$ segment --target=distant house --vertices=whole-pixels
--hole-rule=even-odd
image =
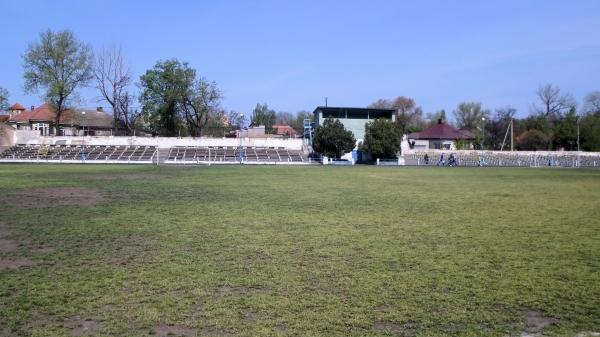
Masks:
[[[294,138],[298,135],[297,134],[296,130],[294,129],[289,125],[272,125],[275,134],[281,136]]]
[[[100,107],[94,110],[88,109],[66,110],[62,112],[58,129],[60,135],[72,136],[79,135],[111,135],[113,130],[114,122],[113,117],[105,112]],[[9,118],[5,123],[19,130],[30,130],[39,131],[40,135],[46,135],[55,134],[56,113],[51,109],[49,104],[46,103],[36,108],[32,106],[31,110],[27,110],[21,104],[17,103],[9,108]]]
[[[462,144],[461,149],[471,149],[475,139],[475,135],[471,132],[467,130],[460,130],[450,125],[445,123],[440,119],[437,124],[420,132],[411,133],[407,137],[408,141],[412,148],[416,150],[439,149],[456,150],[458,145]]]

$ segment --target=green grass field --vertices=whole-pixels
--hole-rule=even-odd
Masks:
[[[584,332],[600,332],[600,170],[477,168],[283,167],[188,167],[37,165],[0,165],[0,336],[168,336],[518,336],[522,335],[571,336]]]

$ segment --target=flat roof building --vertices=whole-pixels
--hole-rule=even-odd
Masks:
[[[340,120],[346,129],[350,130],[353,133],[356,140],[361,142],[364,138],[365,130],[365,124],[375,119],[384,118],[390,120],[395,121],[396,113],[395,109],[358,108],[352,107],[329,107],[319,106],[313,111],[315,127],[322,125],[326,118],[334,118]]]

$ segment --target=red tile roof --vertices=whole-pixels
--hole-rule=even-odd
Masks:
[[[21,105],[21,104],[17,102],[17,103],[14,104],[8,109],[13,110],[26,110],[26,108]]]
[[[51,109],[49,104],[48,103],[44,103],[44,104],[38,107],[33,110],[31,115],[29,118],[30,120],[41,121],[49,121],[51,122],[55,120],[56,116],[56,115]]]
[[[2,123],[8,121],[8,119],[11,117],[8,115],[0,115],[0,123]]]
[[[108,113],[101,111],[84,109],[86,113],[84,117],[79,110],[70,110],[64,110],[61,115],[60,122],[61,125],[75,125],[79,126],[83,123],[85,126],[99,128],[106,128],[108,129],[113,127],[113,117]],[[54,124],[56,117],[56,113],[53,111],[48,103],[46,103],[30,111],[24,111],[11,117],[8,122],[17,123],[46,122]]]
[[[277,135],[294,135],[297,133],[296,132],[291,126],[287,125],[272,125],[272,127],[275,131]]]
[[[452,126],[442,122],[437,122],[439,123],[427,129],[422,131],[409,134],[408,137],[410,139],[447,139],[451,140],[460,139],[471,140],[476,139],[474,135],[471,131],[457,129]]]
[[[55,112],[51,111],[50,107],[48,103],[44,103],[44,104],[30,111],[25,110],[18,114],[12,116],[9,120],[9,122],[22,123],[28,123],[31,121],[46,121],[53,122],[55,119]]]
[[[8,120],[9,122],[20,123],[29,123],[29,120],[32,114],[32,111],[24,111],[16,115],[14,115]]]

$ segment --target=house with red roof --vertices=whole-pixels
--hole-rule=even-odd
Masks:
[[[459,149],[472,149],[472,146],[475,141],[475,136],[471,131],[458,129],[444,122],[443,120],[439,119],[438,123],[420,132],[411,133],[407,137],[410,147],[416,150],[441,149],[454,150],[458,149],[456,145],[461,145]]]
[[[100,107],[94,110],[86,109],[79,109],[75,110],[71,109],[63,111],[61,115],[59,129],[59,134],[69,136],[80,135],[84,134],[89,135],[110,135],[113,129],[114,121],[113,117],[105,112]],[[5,123],[18,130],[31,130],[38,131],[43,136],[55,134],[56,113],[52,110],[49,104],[45,103],[37,108],[32,106],[30,111],[18,103],[17,103],[9,108],[9,118]]]
[[[295,138],[297,137],[297,133],[295,129],[294,129],[289,125],[272,125],[272,127],[276,135],[284,137],[288,137]]]

